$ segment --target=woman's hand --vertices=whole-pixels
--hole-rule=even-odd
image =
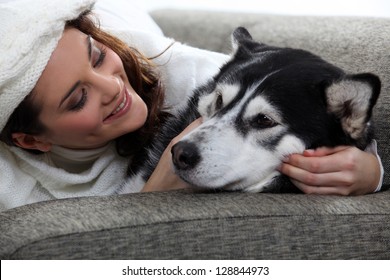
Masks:
[[[178,177],[173,171],[171,150],[172,146],[178,142],[187,134],[194,129],[199,126],[202,122],[201,117],[189,125],[186,129],[173,139],[165,150],[161,157],[159,162],[151,176],[141,191],[143,192],[158,191],[181,189],[190,187],[190,185],[185,182]]]
[[[330,148],[323,147],[315,150],[307,150],[300,154],[293,154],[283,163],[279,170],[282,173],[289,176],[294,185],[305,193],[312,194],[360,195],[374,192],[380,180],[380,166],[377,157],[370,153],[362,151],[355,147],[345,146],[338,146],[340,147]]]

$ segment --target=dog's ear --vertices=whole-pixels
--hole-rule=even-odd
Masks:
[[[341,122],[343,130],[353,139],[357,140],[363,137],[367,129],[372,113],[373,108],[375,105],[380,94],[381,84],[379,77],[370,73],[362,73],[364,74],[348,75],[343,79],[333,83],[325,89],[328,111],[336,116]]]
[[[255,54],[260,54],[265,51],[270,50],[276,50],[281,48],[275,47],[271,47],[265,44],[258,41],[253,40],[252,36],[246,28],[242,27],[237,27],[232,34],[232,47],[233,51],[231,55],[238,59],[240,58],[245,59]]]
[[[231,40],[232,42],[233,54],[231,55],[240,56],[245,56],[250,53],[250,49],[246,47],[248,43],[254,43],[252,37],[247,29],[243,27],[238,27],[233,31]]]
[[[252,40],[252,37],[247,29],[243,27],[239,27],[235,29],[232,34],[232,43],[234,48],[237,48],[241,43],[246,41],[248,40]]]

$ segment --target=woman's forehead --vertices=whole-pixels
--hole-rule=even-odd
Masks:
[[[38,88],[42,85],[46,86],[52,83],[56,83],[67,78],[76,72],[81,64],[88,62],[88,36],[77,29],[69,28],[64,31],[63,35],[51,56],[36,86]]]

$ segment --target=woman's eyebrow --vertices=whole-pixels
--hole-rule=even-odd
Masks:
[[[66,99],[70,97],[77,87],[80,85],[81,81],[77,81],[71,88],[63,97],[61,100],[59,105],[58,108],[60,108],[62,104],[66,101]],[[87,38],[87,42],[88,58],[90,62],[92,55],[92,48],[91,37],[89,34]]]

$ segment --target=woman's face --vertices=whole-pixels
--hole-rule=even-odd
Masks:
[[[75,149],[88,149],[100,147],[112,140],[122,135],[136,130],[144,125],[147,117],[147,108],[145,103],[130,85],[121,60],[115,52],[76,29],[70,28],[65,30],[33,92],[33,102],[41,105],[42,109],[39,118],[43,125],[47,128],[44,134],[39,136],[39,140],[48,143],[48,148],[53,144]]]

